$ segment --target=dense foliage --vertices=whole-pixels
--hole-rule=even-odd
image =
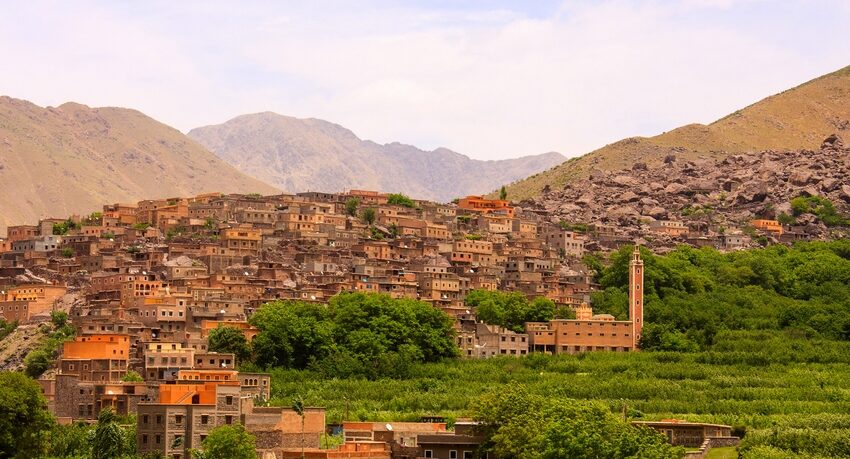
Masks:
[[[387,200],[388,204],[393,205],[397,205],[410,208],[415,208],[417,207],[414,201],[409,197],[403,194],[399,193],[392,193],[387,196]]]
[[[489,441],[483,448],[503,458],[544,459],[570,458],[579,459],[596,459],[647,458],[660,459],[681,457],[684,449],[672,447],[661,434],[654,430],[633,427],[612,414],[608,407],[601,403],[581,401],[565,398],[554,399],[531,393],[522,385],[511,385],[492,391],[480,399],[475,405],[475,415]]]
[[[16,329],[18,325],[17,321],[8,322],[0,317],[0,340],[1,340],[10,334]]]
[[[371,208],[365,208],[361,213],[361,218],[366,224],[371,225],[375,223],[377,216],[376,209],[369,207]]]
[[[46,401],[42,395],[40,386],[33,380],[20,373],[12,372],[0,372],[0,457],[7,457],[30,458],[42,457],[47,448],[48,434],[54,422],[52,417],[47,410]]]
[[[265,367],[278,367],[304,369],[309,367],[326,374],[340,377],[363,376],[374,378],[382,376],[403,376],[409,365],[416,362],[431,362],[457,355],[452,321],[446,314],[424,302],[407,299],[394,299],[386,295],[358,293],[343,293],[332,298],[328,305],[302,302],[276,302],[266,304],[252,316],[251,323],[261,331],[253,341],[256,364]]]
[[[202,451],[194,451],[193,457],[201,459],[257,459],[255,441],[255,437],[246,431],[244,427],[238,423],[234,425],[222,425],[212,430],[202,443]]]
[[[723,254],[709,248],[696,249],[682,246],[665,256],[655,256],[643,248],[642,255],[645,265],[645,317],[646,327],[644,349],[682,350],[705,349],[714,344],[716,334],[721,330],[785,330],[805,337],[850,340],[850,239],[830,242],[799,243],[793,248],[782,246]],[[625,247],[612,255],[610,265],[603,269],[598,279],[603,291],[593,294],[594,308],[599,312],[608,312],[620,318],[627,318],[627,301],[628,265],[631,247]]]
[[[478,290],[473,290],[466,296],[465,305],[474,310],[477,319],[489,324],[496,325],[521,333],[524,329],[525,322],[535,322],[546,321],[556,318],[567,318],[575,316],[570,309],[557,309],[554,303],[547,298],[539,297],[530,301],[526,295],[520,292],[513,292]]]
[[[807,213],[814,215],[827,226],[848,226],[848,219],[841,215],[829,199],[819,196],[800,196],[791,200],[791,208],[794,216],[798,216]]]
[[[210,331],[208,338],[208,348],[211,352],[228,353],[234,354],[238,363],[246,362],[251,359],[252,350],[242,330],[234,327],[218,325],[218,327]]]
[[[126,453],[123,432],[117,421],[114,411],[110,408],[105,408],[99,414],[92,442],[92,459],[117,459]]]
[[[356,216],[357,210],[360,204],[360,199],[352,197],[346,200],[345,205],[345,213],[352,217]]]
[[[328,407],[328,423],[344,420],[397,421],[414,421],[423,416],[444,416],[450,419],[475,417],[476,413],[472,408],[483,393],[505,390],[517,382],[526,387],[529,393],[547,398],[552,403],[563,399],[592,400],[601,403],[614,413],[628,412],[630,418],[647,419],[673,418],[733,425],[740,432],[746,430],[745,443],[749,448],[776,447],[787,453],[829,455],[825,446],[829,443],[833,451],[846,450],[850,445],[850,343],[801,337],[790,331],[720,331],[710,350],[692,352],[592,353],[554,356],[535,354],[523,358],[506,357],[484,360],[452,360],[411,366],[406,378],[377,380],[333,378],[313,370],[272,369],[272,405],[289,406],[294,395],[303,394],[307,405]],[[791,439],[801,438],[801,430],[817,441],[801,442],[791,447]],[[745,455],[745,459],[761,457]]]

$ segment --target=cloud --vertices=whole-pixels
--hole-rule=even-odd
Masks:
[[[629,135],[650,135],[690,122],[709,122],[758,99],[844,65],[850,50],[849,12],[825,1],[820,8],[805,0],[772,3],[738,0],[639,1],[536,3],[538,11],[523,11],[523,4],[474,2],[461,9],[451,1],[441,6],[374,1],[354,11],[333,2],[252,2],[242,5],[212,2],[28,4],[0,18],[0,91],[42,104],[55,104],[71,99],[90,104],[131,106],[184,131],[199,125],[221,122],[239,114],[269,110],[289,115],[324,118],[350,128],[362,137],[382,142],[399,141],[429,148],[445,146],[481,159],[495,159],[555,150],[574,156]]]

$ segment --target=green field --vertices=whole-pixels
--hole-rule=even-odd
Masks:
[[[532,355],[525,358],[500,358],[483,361],[451,361],[416,366],[410,378],[377,380],[355,379],[327,379],[306,370],[273,370],[273,404],[288,405],[296,395],[304,396],[308,404],[327,407],[329,423],[346,419],[384,421],[415,420],[424,415],[436,415],[454,419],[473,416],[470,406],[483,392],[511,384],[523,384],[535,393],[555,398],[591,399],[604,402],[615,412],[622,412],[625,406],[631,419],[673,418],[726,424],[747,429],[743,446],[751,452],[744,457],[797,457],[806,454],[840,457],[850,455],[850,343],[801,339],[782,332],[740,332],[720,332],[714,350],[691,353],[652,352],[632,353],[596,353],[556,356]],[[765,446],[776,446],[776,450],[766,451]]]

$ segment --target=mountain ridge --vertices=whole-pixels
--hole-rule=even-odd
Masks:
[[[0,205],[0,229],[10,225],[27,223],[48,217],[65,217],[99,210],[104,202],[126,202],[158,196],[188,195],[214,191],[275,193],[275,188],[243,174],[177,130],[151,118],[138,110],[118,107],[92,107],[76,102],[67,102],[55,107],[41,107],[31,102],[6,96],[0,96],[0,195],[5,196]]]
[[[719,159],[729,155],[771,150],[816,150],[824,138],[833,133],[846,134],[850,128],[850,65],[759,100],[708,124],[693,123],[684,125],[651,137],[629,137],[613,142],[579,157],[572,158],[553,168],[507,186],[510,198],[519,200],[539,195],[546,190],[563,188],[567,183],[587,176],[594,170],[611,171],[630,168],[635,163],[660,164],[668,154],[673,154],[685,160],[708,159]]]
[[[477,160],[444,147],[428,151],[400,142],[380,143],[359,138],[353,131],[339,124],[316,118],[296,118],[267,111],[237,116],[221,124],[197,127],[186,134],[242,171],[288,191],[318,190],[332,192],[355,188],[362,188],[388,192],[402,192],[419,198],[446,201],[469,194],[480,194],[563,161],[563,155],[553,152],[507,160],[487,161]]]

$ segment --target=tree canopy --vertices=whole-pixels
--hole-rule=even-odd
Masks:
[[[0,457],[7,457],[30,458],[43,457],[48,444],[48,434],[55,422],[47,410],[47,404],[36,381],[20,373],[14,372],[0,372]]]
[[[399,193],[392,193],[387,196],[387,200],[388,204],[401,206],[411,208],[417,207],[414,201],[409,197],[403,194]]]
[[[277,366],[302,369],[309,367],[337,376],[400,376],[409,363],[434,361],[458,355],[451,319],[443,312],[426,303],[409,299],[394,299],[385,294],[343,293],[331,298],[328,305],[301,302],[281,301],[266,304],[252,316],[251,321],[260,331],[253,343],[257,364],[266,367]]]
[[[245,430],[245,428],[240,424],[222,425],[212,430],[202,443],[203,453],[201,456],[205,459],[257,459],[255,441],[255,437]]]
[[[213,352],[226,353],[230,353],[234,354],[239,363],[245,362],[250,360],[252,352],[251,347],[241,329],[233,327],[219,325],[218,327],[210,331],[208,338],[208,349]]]
[[[634,427],[615,416],[603,403],[562,398],[550,398],[532,393],[521,385],[512,385],[484,395],[474,406],[476,417],[487,440],[483,448],[502,458],[531,459],[582,458],[593,459],[650,458],[654,459],[679,458],[683,452],[681,448],[672,447],[661,434],[649,429]]]
[[[575,316],[571,310],[557,310],[555,304],[547,298],[539,297],[529,301],[526,295],[520,292],[513,292],[478,290],[473,290],[466,296],[465,303],[469,307],[475,310],[476,318],[488,324],[497,325],[518,332],[523,332],[525,322],[533,322],[546,321],[556,318],[567,318]]]
[[[698,249],[682,246],[662,257],[641,248],[645,267],[645,338],[644,349],[694,349],[680,338],[684,338],[704,348],[712,343],[719,330],[771,330],[793,329],[807,336],[850,341],[850,240],[799,243],[791,248],[780,246],[723,254],[711,248]],[[594,309],[625,319],[627,307],[628,264],[632,247],[624,247],[612,254],[609,266],[600,268],[598,279],[602,290],[592,295]]]

